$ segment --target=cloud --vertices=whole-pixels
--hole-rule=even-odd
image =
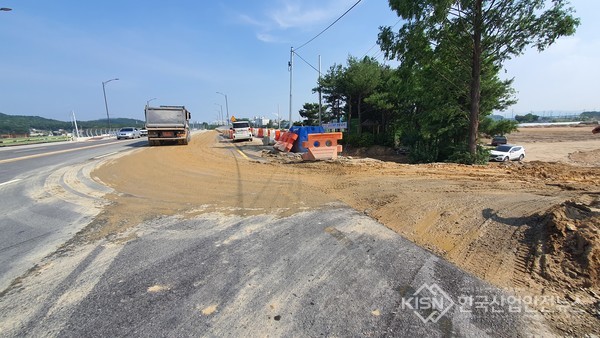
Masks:
[[[280,40],[272,35],[268,33],[257,33],[256,35],[257,39],[263,42],[269,43],[273,43],[284,42]]]
[[[239,18],[242,23],[253,26],[257,28],[256,36],[258,40],[268,43],[279,43],[288,42],[281,38],[276,38],[274,32],[280,32],[292,29],[312,30],[316,27],[319,28],[340,15],[351,6],[355,2],[351,0],[308,1],[302,1],[302,2],[287,0],[277,1],[277,5],[272,8],[264,10],[262,14],[262,20],[247,14],[240,14]]]
[[[246,14],[239,14],[238,16],[240,20],[243,24],[247,24],[253,26],[259,27],[260,28],[269,29],[269,25],[262,21],[257,20]]]
[[[286,29],[300,27],[308,27],[320,23],[333,16],[332,11],[328,8],[321,7],[319,8],[306,8],[307,6],[302,7],[301,4],[288,2],[283,5],[283,8],[279,8],[273,11],[269,14],[269,18],[276,23],[279,28]]]

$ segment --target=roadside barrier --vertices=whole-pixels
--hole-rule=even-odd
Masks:
[[[298,153],[304,153],[308,151],[303,145],[305,141],[308,141],[308,134],[316,134],[325,133],[324,127],[320,126],[292,126],[289,131],[294,133],[298,135],[298,141],[294,145],[291,151]]]
[[[342,151],[342,145],[337,144],[338,140],[342,139],[342,132],[334,132],[330,133],[308,134],[308,140],[303,142],[303,147],[307,148],[307,152],[302,154],[303,160],[318,160],[337,159],[338,153]]]
[[[276,130],[274,129],[267,129],[266,131],[266,135],[263,136],[263,145],[274,145],[276,142],[275,138]]]
[[[292,148],[298,136],[297,134],[290,132],[285,132],[281,135],[280,140],[277,141],[277,142],[273,147],[278,150],[286,152],[289,152]]]

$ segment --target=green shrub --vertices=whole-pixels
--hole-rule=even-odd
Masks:
[[[471,154],[468,150],[466,146],[463,146],[456,148],[446,161],[447,162],[457,163],[464,164],[488,164],[490,155],[490,150],[478,144],[476,154]]]
[[[373,134],[369,133],[364,133],[359,137],[358,144],[361,147],[370,147],[374,145],[375,143],[375,138]]]

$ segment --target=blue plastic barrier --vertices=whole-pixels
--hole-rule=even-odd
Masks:
[[[293,146],[292,151],[298,153],[304,153],[308,151],[308,149],[302,146],[303,142],[308,141],[308,134],[319,133],[324,133],[325,131],[322,126],[292,126],[289,131],[299,135]]]

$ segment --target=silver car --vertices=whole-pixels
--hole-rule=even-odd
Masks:
[[[125,128],[121,128],[117,134],[117,138],[118,140],[123,139],[131,139],[140,138],[141,136],[140,132],[137,128],[131,127],[123,127]]]

